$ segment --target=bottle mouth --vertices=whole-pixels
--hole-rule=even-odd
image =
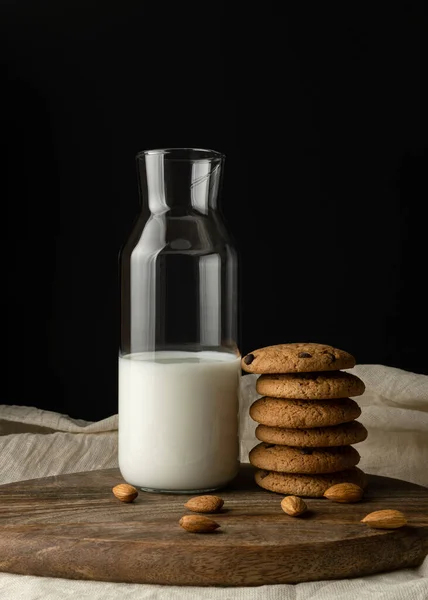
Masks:
[[[224,159],[225,155],[217,151],[211,149],[189,148],[166,148],[162,149],[155,149],[145,150],[137,153],[136,158],[141,160],[149,156],[163,156],[164,160],[193,161],[191,162],[200,161],[219,161]]]

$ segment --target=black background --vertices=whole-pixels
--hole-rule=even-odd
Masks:
[[[426,42],[428,30],[421,3],[379,6],[379,14],[345,2],[328,8],[321,2],[297,14],[281,3],[244,4],[215,2],[173,3],[130,0],[112,3],[88,1],[40,2],[7,1],[1,3],[2,135],[6,157],[0,190],[8,209],[8,245],[3,257],[7,286],[7,308],[3,311],[8,359],[7,386],[3,386],[2,403],[33,405],[88,419],[98,419],[117,412],[118,286],[117,256],[139,209],[134,155],[143,149],[166,147],[204,147],[223,151],[227,155],[222,201],[223,212],[241,253],[240,348],[243,354],[263,345],[291,341],[320,341],[354,352],[359,363],[379,363],[428,374],[426,305],[427,237],[427,199]]]

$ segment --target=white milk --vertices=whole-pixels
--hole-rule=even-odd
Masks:
[[[231,481],[237,473],[239,448],[238,427],[240,359],[231,354],[214,352],[158,352],[131,354],[119,359],[119,467],[124,479],[135,486],[151,490],[178,491],[200,491],[216,489]]]

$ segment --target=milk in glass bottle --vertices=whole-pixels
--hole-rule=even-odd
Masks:
[[[120,254],[121,300],[121,333],[119,359],[119,466],[124,479],[131,484],[147,491],[197,493],[219,489],[230,482],[237,475],[239,452],[238,429],[240,355],[237,346],[237,255],[218,208],[224,156],[212,150],[175,148],[144,151],[137,155],[141,211],[133,230]]]

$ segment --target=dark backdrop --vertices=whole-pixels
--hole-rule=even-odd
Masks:
[[[426,51],[427,21],[422,12],[423,3],[408,3],[398,11],[389,5],[377,13],[354,8],[306,8],[306,12],[281,15],[269,1],[255,7],[222,2],[172,3],[129,0],[112,3],[76,0],[16,2],[1,2],[2,136],[6,157],[0,190],[8,211],[8,247],[2,258],[6,273],[7,386],[3,386],[1,403],[34,405],[93,420],[117,412],[116,375],[118,320],[117,255],[138,210],[134,154],[143,149],[179,146],[214,148],[228,155],[221,206],[241,255],[240,346],[242,353],[267,344],[291,341],[318,341],[334,344],[355,354],[359,363],[381,363],[428,374],[426,305],[427,223],[425,216],[427,193]]]

